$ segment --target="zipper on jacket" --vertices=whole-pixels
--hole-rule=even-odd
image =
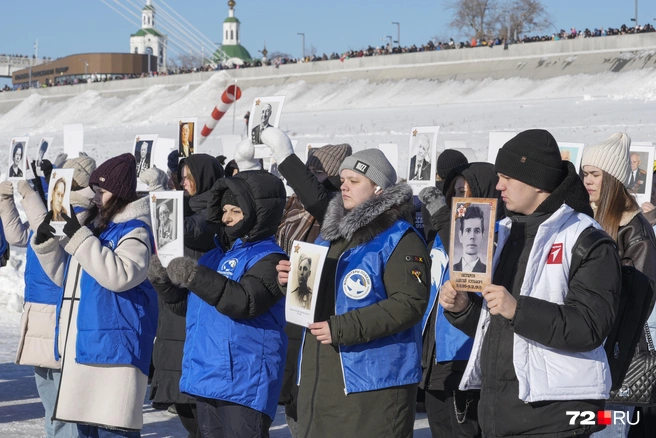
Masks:
[[[58,406],[59,398],[61,391],[61,386],[63,381],[65,362],[66,364],[66,353],[70,332],[70,327],[72,319],[74,309],[74,305],[75,301],[79,301],[77,294],[78,285],[80,274],[81,269],[81,265],[78,263],[74,284],[73,293],[70,299],[71,303],[69,311],[67,329],[66,334],[66,338],[64,344],[63,354],[61,356],[62,364],[61,369],[61,373],[59,385],[51,419],[51,421],[56,420],[56,414]],[[66,283],[66,276],[64,280],[64,286]],[[62,300],[66,300],[65,296]]]
[[[339,264],[344,253],[342,253],[338,258],[336,267],[335,280],[335,315],[337,315],[337,294],[339,289],[339,285],[337,277],[338,274]],[[344,390],[345,396],[348,396],[348,392],[346,383],[345,374],[342,356],[341,348],[338,344],[338,351],[339,355],[342,374],[344,386]]]

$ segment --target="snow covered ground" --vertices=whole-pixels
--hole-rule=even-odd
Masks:
[[[462,140],[475,151],[479,160],[486,160],[489,131],[519,131],[531,128],[549,129],[559,141],[588,143],[599,141],[616,131],[627,131],[634,141],[656,141],[656,76],[653,70],[611,74],[566,76],[544,81],[521,79],[475,81],[404,81],[378,84],[360,81],[310,86],[302,82],[279,86],[246,89],[236,108],[235,132],[243,133],[243,116],[256,96],[286,95],[286,102],[280,127],[300,142],[349,143],[357,150],[392,142],[400,145],[399,166],[405,168],[408,159],[407,146],[411,126],[441,125],[438,143],[440,151],[444,146],[444,140]],[[0,116],[0,146],[0,163],[7,163],[10,137],[32,135],[31,152],[40,136],[55,136],[51,158],[63,149],[62,124],[83,123],[85,131],[85,150],[100,161],[131,150],[133,138],[139,134],[158,134],[162,137],[175,138],[177,117],[198,117],[204,123],[227,84],[225,76],[220,72],[198,88],[169,89],[158,86],[126,98],[104,97],[96,92],[87,92],[63,102],[51,102],[37,95],[31,96],[11,111]],[[30,368],[13,365],[22,300],[24,252],[15,249],[9,266],[0,269],[0,436],[41,437],[43,410],[39,402]],[[144,404],[145,422],[143,437],[183,437],[185,433],[175,417],[165,412],[153,411],[149,404]],[[217,127],[200,151],[217,155],[222,152],[218,136],[232,133],[232,111]],[[272,437],[289,437],[283,414],[279,412],[271,432]],[[431,436],[424,416],[418,416],[415,437]]]

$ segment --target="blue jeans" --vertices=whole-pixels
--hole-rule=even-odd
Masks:
[[[619,424],[609,425],[603,430],[592,435],[593,438],[627,438],[631,425],[629,425],[627,420],[625,417],[625,424]],[[605,409],[603,410],[621,411],[628,412],[627,416],[629,421],[632,421],[632,418],[635,408],[634,406],[627,406],[610,404],[606,404]]]
[[[140,438],[141,436],[139,431],[124,431],[104,428],[96,426],[86,425],[77,425],[78,430],[80,438],[112,438],[116,437],[131,438]]]
[[[59,421],[52,421],[53,412],[59,387],[61,371],[59,370],[34,366],[35,378],[37,390],[45,410],[45,429],[47,438],[74,438],[78,437],[77,426],[71,423],[66,423]]]

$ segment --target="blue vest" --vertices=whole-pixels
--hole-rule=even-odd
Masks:
[[[134,365],[148,376],[158,317],[157,294],[148,280],[129,290],[118,293],[107,289],[101,285],[90,275],[82,270],[80,281],[81,296],[79,305],[77,325],[76,362],[84,364]],[[152,248],[152,233],[150,227],[141,220],[136,219],[123,223],[111,223],[99,238],[103,246],[113,250],[124,236],[136,228],[142,227],[146,229],[150,236]]]
[[[262,315],[249,319],[233,319],[221,313],[191,292],[187,302],[186,330],[180,387],[181,392],[213,399],[233,402],[264,413],[274,419],[282,384],[287,344],[287,338],[283,330],[285,323],[285,300],[281,299]],[[230,280],[238,282],[247,271],[260,260],[271,254],[284,254],[283,250],[276,244],[274,236],[264,240],[252,243],[243,243],[239,238],[227,253],[218,248],[204,255],[198,263],[216,271]]]
[[[5,238],[4,231],[4,227],[1,220],[0,221],[0,257],[4,254],[8,247],[8,245]]]
[[[468,360],[470,355],[473,344],[473,338],[469,337],[452,325],[444,316],[444,308],[437,301],[439,289],[450,278],[449,273],[448,256],[439,236],[436,236],[431,252],[432,265],[431,272],[431,293],[428,307],[424,315],[422,323],[422,334],[425,329],[435,305],[437,304],[437,312],[435,326],[435,358],[436,362],[444,362],[458,360]],[[441,263],[441,270],[436,266]],[[438,254],[434,253],[438,250]]]
[[[369,391],[403,385],[418,383],[421,379],[421,325],[417,325],[402,332],[365,343],[347,346],[339,345],[346,394]],[[388,298],[383,279],[387,262],[403,236],[410,229],[416,232],[409,223],[403,220],[397,220],[392,226],[368,242],[345,251],[338,260],[336,272],[336,293],[335,314],[339,315],[373,305]],[[319,238],[316,243],[329,247],[329,242]]]
[[[62,289],[51,280],[43,269],[30,242],[26,249],[26,261],[24,277],[25,284],[24,299],[25,302],[50,305],[59,305],[62,295]],[[29,241],[31,242],[33,233],[30,230]]]

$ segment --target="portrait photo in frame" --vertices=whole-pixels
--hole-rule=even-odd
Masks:
[[[272,155],[271,149],[262,144],[260,136],[262,131],[269,127],[273,127],[278,128],[283,107],[284,106],[285,96],[269,96],[267,97],[256,97],[253,102],[249,119],[248,130],[252,143],[255,147],[255,151],[254,158],[270,158]]]
[[[408,165],[406,173],[406,179],[408,183],[412,188],[416,196],[422,188],[435,185],[437,166],[437,143],[440,126],[433,126],[431,127],[413,127],[410,133],[408,148]]]
[[[639,206],[646,202],[650,202],[652,189],[654,156],[655,150],[653,146],[637,146],[632,144],[630,148],[630,172],[625,185],[629,192],[635,196]]]
[[[582,158],[582,152],[584,147],[584,143],[580,143],[558,142],[562,160],[566,161],[570,161],[575,167],[577,172],[581,171],[580,170],[580,165]]]
[[[466,292],[481,292],[485,286],[491,283],[494,234],[497,204],[497,199],[491,198],[452,198],[451,236],[449,244],[450,278],[454,289]]]
[[[8,156],[7,175],[9,181],[14,181],[25,180],[27,177],[27,170],[29,166],[27,154],[27,149],[29,141],[29,137],[13,137],[8,150]]]
[[[322,270],[329,248],[322,246],[300,241],[293,241],[290,259],[291,269],[287,286],[285,313],[287,322],[305,327],[314,322],[314,317]]]
[[[163,267],[167,267],[169,262],[174,258],[184,256],[184,254],[183,191],[159,191],[149,193],[150,201],[150,210],[152,227],[155,243],[155,248]]]
[[[143,192],[148,190],[148,186],[141,181],[140,177],[143,172],[152,167],[155,161],[155,151],[158,135],[136,135],[133,146],[133,155],[135,156],[137,177],[137,191]]]
[[[178,120],[178,132],[177,134],[179,158],[186,158],[195,153],[198,153],[197,146],[197,140],[199,139],[198,130],[198,118],[184,118]]]
[[[48,189],[48,198],[47,210],[52,212],[51,226],[55,229],[54,235],[60,236],[64,235],[63,229],[66,224],[64,216],[71,216],[70,196],[72,187],[73,176],[75,169],[54,169],[51,174]]]

